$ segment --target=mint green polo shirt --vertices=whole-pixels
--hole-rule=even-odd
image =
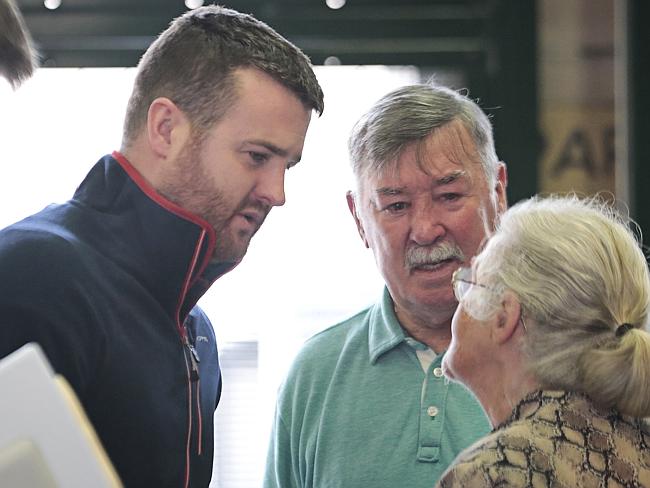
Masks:
[[[445,378],[440,370],[442,355],[438,355],[424,371],[415,350],[428,347],[406,336],[395,315],[391,297],[385,288],[381,302],[309,339],[299,353],[280,389],[265,475],[263,488],[400,488],[431,488],[460,451],[488,433],[490,428],[487,418],[474,397],[464,387]]]

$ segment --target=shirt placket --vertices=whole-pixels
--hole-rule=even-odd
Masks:
[[[437,357],[428,368],[422,384],[422,389],[419,422],[419,432],[417,456],[417,461],[434,463],[440,460],[440,446],[443,429],[448,389],[448,382],[445,378],[441,366],[441,357]]]

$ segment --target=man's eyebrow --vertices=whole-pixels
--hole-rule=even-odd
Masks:
[[[435,181],[436,185],[446,185],[454,182],[461,178],[466,176],[467,172],[463,170],[459,170],[451,173],[440,178]]]
[[[391,196],[402,195],[408,193],[408,189],[406,186],[396,187],[386,186],[384,187],[380,187],[374,190],[374,193],[380,196]],[[464,170],[458,170],[439,178],[435,180],[434,184],[438,186],[439,185],[445,185],[450,184],[462,178],[467,176],[467,172]]]
[[[374,190],[375,193],[379,196],[392,196],[401,195],[407,192],[406,187],[381,187]]]
[[[262,146],[274,154],[280,157],[285,158],[289,158],[289,152],[267,141],[261,140],[251,140],[250,143]],[[298,154],[289,162],[289,166],[292,166],[300,162],[302,154]]]

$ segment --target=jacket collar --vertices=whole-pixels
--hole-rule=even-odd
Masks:
[[[105,156],[94,166],[76,191],[72,202],[96,214],[101,225],[96,231],[93,246],[138,280],[159,302],[180,328],[187,314],[215,280],[235,266],[211,266],[210,261],[216,242],[215,230],[202,218],[187,211],[159,194],[126,159],[121,153],[115,152],[110,156]]]

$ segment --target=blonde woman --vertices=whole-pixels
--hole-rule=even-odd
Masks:
[[[469,268],[459,270],[452,281],[459,305],[452,322],[452,341],[442,364],[448,376],[466,385],[479,400],[494,427],[492,433],[460,454],[438,483],[440,487],[528,486],[603,487],[650,487],[650,427],[642,418],[650,416],[650,336],[647,331],[650,285],[647,261],[628,223],[604,202],[573,197],[553,197],[545,199],[532,199],[514,206],[504,214],[497,230]]]

